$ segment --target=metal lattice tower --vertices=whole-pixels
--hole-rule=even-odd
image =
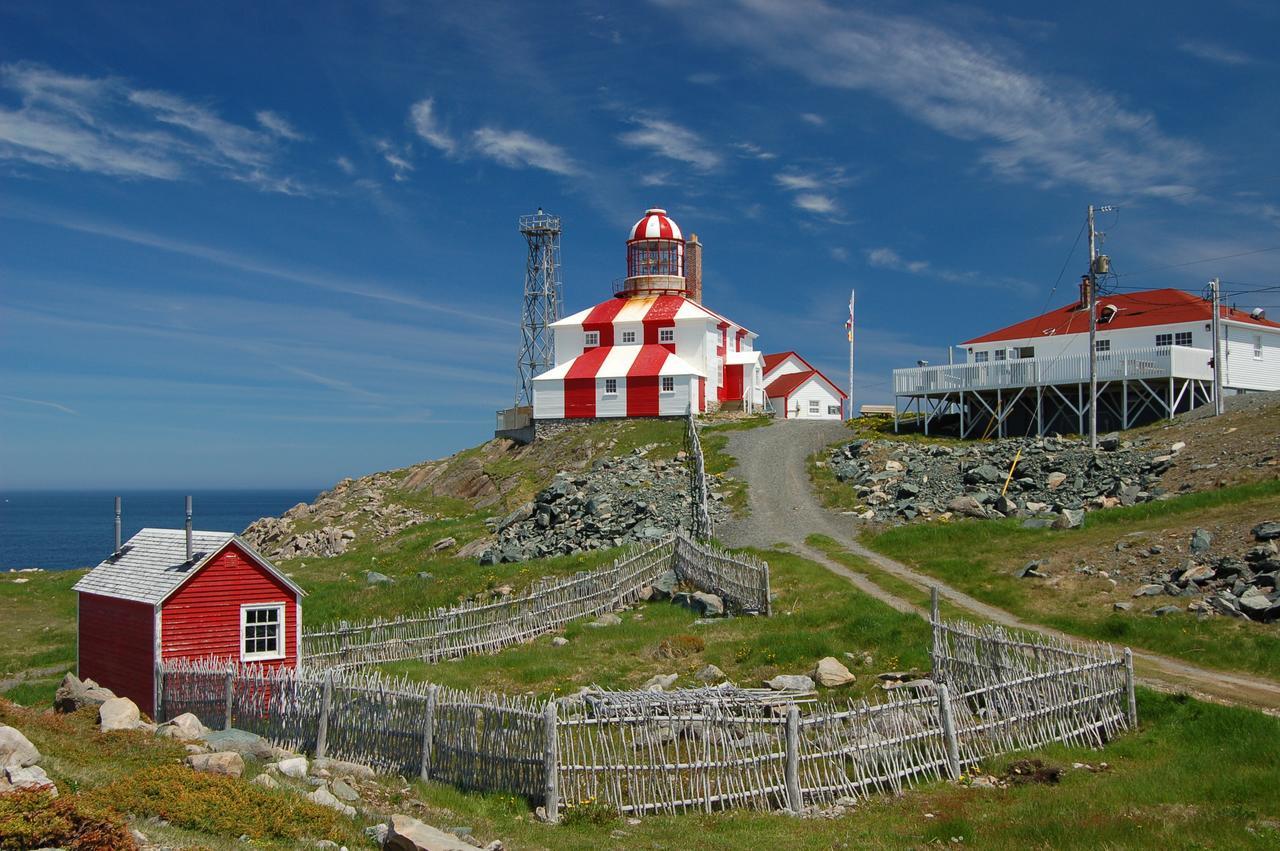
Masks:
[[[524,285],[521,324],[521,344],[518,359],[519,382],[515,402],[516,407],[533,404],[533,377],[551,368],[555,362],[554,339],[550,324],[561,318],[562,288],[560,277],[560,243],[561,225],[559,217],[547,214],[540,207],[535,214],[520,216],[519,227],[527,242],[528,249]]]

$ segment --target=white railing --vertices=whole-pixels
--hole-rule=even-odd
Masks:
[[[1089,358],[1084,355],[1053,358],[1033,358],[893,370],[894,395],[903,395],[1079,383],[1089,381]],[[1098,381],[1133,379],[1173,378],[1208,380],[1212,378],[1209,350],[1178,346],[1166,346],[1098,353]]]

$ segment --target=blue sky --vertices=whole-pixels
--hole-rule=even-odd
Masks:
[[[1199,288],[1209,275],[1251,284],[1280,281],[1280,225],[1280,65],[1274,49],[1280,11],[1264,2],[1056,4],[1048,18],[1021,4],[750,2],[511,3],[63,3],[7,1],[0,13],[0,487],[311,486],[437,456],[483,441],[512,396],[524,246],[515,219],[541,205],[563,217],[564,280],[569,312],[603,299],[623,269],[624,230],[649,206],[662,206],[705,243],[705,300],[758,332],[766,350],[798,349],[839,381],[847,367],[842,325],[848,289],[858,289],[858,402],[888,402],[890,369],[923,359],[945,362],[947,345],[1069,301],[1084,263],[1081,248],[1067,261],[1089,202],[1121,205],[1100,221],[1115,268],[1133,285]]]

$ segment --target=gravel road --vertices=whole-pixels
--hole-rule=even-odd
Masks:
[[[776,421],[767,426],[732,433],[726,450],[739,461],[732,473],[748,483],[748,516],[717,528],[716,535],[730,546],[767,548],[782,544],[849,580],[856,588],[900,611],[924,614],[917,606],[880,588],[867,577],[836,562],[803,542],[811,534],[824,534],[838,541],[844,548],[894,576],[922,588],[937,586],[941,596],[955,605],[992,622],[1049,635],[1064,636],[1058,631],[1024,621],[1008,612],[982,602],[904,564],[870,550],[858,541],[859,520],[822,508],[810,485],[806,459],[823,448],[851,436],[838,421]],[[1265,678],[1210,670],[1157,654],[1134,650],[1135,666],[1141,683],[1166,691],[1183,691],[1216,702],[1251,706],[1280,716],[1280,683]]]

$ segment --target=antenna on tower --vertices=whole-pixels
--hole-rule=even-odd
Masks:
[[[554,335],[549,326],[560,318],[563,298],[560,276],[560,217],[545,213],[540,207],[535,214],[520,216],[519,229],[526,239],[528,248],[524,284],[521,323],[521,344],[518,359],[519,381],[515,401],[515,407],[533,405],[533,377],[555,366]]]

